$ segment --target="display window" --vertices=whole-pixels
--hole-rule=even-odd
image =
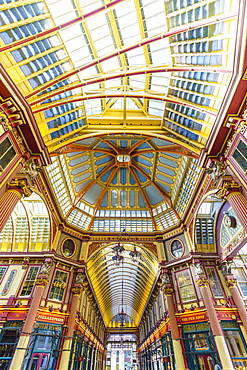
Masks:
[[[216,365],[220,365],[220,361],[218,357],[218,352],[215,343],[214,338],[211,332],[210,327],[208,322],[203,322],[201,323],[189,324],[183,326],[184,340],[186,351],[186,356],[188,360],[190,370],[214,370]]]
[[[240,330],[237,322],[233,321],[222,321],[221,323],[223,330],[228,349],[234,365],[235,369],[243,369],[243,370],[247,369],[247,347],[244,339]]]

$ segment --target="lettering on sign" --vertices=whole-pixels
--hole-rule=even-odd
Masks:
[[[181,322],[184,323],[200,321],[208,319],[207,318],[205,314],[200,314],[196,315],[190,316],[181,317]]]

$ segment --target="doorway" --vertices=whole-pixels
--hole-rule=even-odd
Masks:
[[[50,354],[44,353],[33,353],[31,358],[30,365],[28,369],[29,370],[44,370],[48,368],[48,366]]]

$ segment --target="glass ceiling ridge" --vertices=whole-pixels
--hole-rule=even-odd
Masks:
[[[216,17],[212,17],[206,20],[202,21],[196,22],[192,25],[188,26],[179,26],[174,30],[166,32],[161,33],[155,36],[147,37],[149,38],[142,39],[135,43],[129,46],[118,48],[112,52],[96,59],[95,59],[83,66],[76,68],[71,72],[65,73],[62,79],[65,79],[96,65],[114,57],[117,57],[122,54],[135,49],[154,42],[162,39],[166,37],[169,37],[178,33],[193,29],[198,28],[204,25],[208,25],[216,23],[220,21],[235,18],[237,14],[233,12],[229,12],[229,14],[225,15],[220,15]],[[54,85],[56,80],[53,79],[43,85],[42,88],[40,86],[39,92],[40,92]],[[27,93],[26,98],[29,98],[36,94],[36,92],[32,92],[28,94]]]
[[[57,26],[55,26],[47,30],[40,32],[36,33],[36,34],[17,41],[12,42],[10,45],[1,46],[0,48],[0,52],[4,52],[9,51],[26,43],[30,43],[32,41],[36,41],[41,38],[46,37],[51,34],[52,34],[57,31],[61,31],[63,29],[71,26],[79,22],[85,21],[86,19],[95,15],[100,12],[105,11],[114,7],[118,4],[127,0],[114,0],[110,2],[101,7],[81,16],[77,17],[74,19]],[[32,22],[34,18],[30,18],[29,22]],[[23,1],[20,2],[20,6],[23,6]],[[49,13],[46,13],[46,17],[47,15]],[[41,1],[36,1],[39,2]],[[29,1],[28,4],[30,3]]]

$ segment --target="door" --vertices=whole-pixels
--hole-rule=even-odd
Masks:
[[[47,370],[49,365],[49,358],[50,354],[40,353],[33,353],[32,356],[29,368],[27,369],[30,370]]]

